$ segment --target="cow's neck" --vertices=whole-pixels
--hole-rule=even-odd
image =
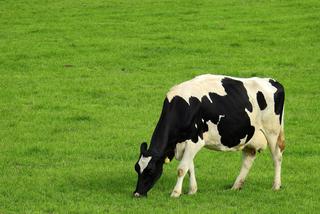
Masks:
[[[158,157],[159,158],[163,158],[165,155],[168,145],[168,138],[169,134],[168,133],[168,129],[166,128],[164,123],[160,120],[158,123],[152,136],[150,145],[149,149],[148,149],[152,156]]]
[[[172,134],[170,134],[171,126],[172,125],[170,119],[170,113],[168,109],[169,103],[167,99],[165,99],[163,106],[162,112],[160,118],[154,131],[152,136],[150,146],[148,151],[152,154],[150,155],[156,156],[160,158],[165,158],[169,150],[172,150],[170,143],[171,142]]]

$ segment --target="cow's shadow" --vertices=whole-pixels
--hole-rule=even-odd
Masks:
[[[136,181],[133,179],[136,178],[132,175],[118,175],[120,174],[115,175],[104,173],[106,174],[93,174],[91,175],[78,177],[73,175],[68,177],[65,184],[76,190],[82,190],[96,192],[100,192],[104,194],[116,195],[122,195],[131,196],[134,190]]]
[[[63,185],[67,185],[74,190],[96,192],[101,194],[110,195],[118,197],[132,197],[135,188],[137,176],[132,173],[118,173],[114,174],[102,173],[91,173],[89,172],[84,175],[80,176],[71,175],[66,179],[66,183]],[[204,188],[206,180],[200,178],[197,182],[201,184],[199,191],[201,193],[221,191],[230,191],[232,186],[232,181],[217,180],[210,185],[210,187]],[[167,175],[159,180],[156,186],[156,191],[159,192],[170,195],[172,189],[176,181],[176,175]],[[188,189],[189,178],[186,176],[183,189],[184,193],[187,193]]]

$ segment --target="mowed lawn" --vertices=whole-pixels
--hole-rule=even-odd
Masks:
[[[320,135],[319,129],[320,85],[320,4],[319,0],[291,1],[255,1],[243,0],[209,1],[93,0],[44,1],[0,0],[0,213],[320,213]],[[259,154],[242,191],[229,190],[240,169],[241,153],[226,153],[203,150],[197,155],[195,163],[199,190],[195,196],[182,195],[179,199],[170,199],[170,193],[176,181],[177,160],[166,165],[162,177],[149,194],[147,199],[132,199],[137,177],[133,167],[139,156],[139,146],[142,141],[149,141],[159,116],[166,92],[175,84],[205,73],[220,74],[244,77],[258,76],[275,78],[286,87],[285,121],[286,147],[283,163],[283,188],[278,193],[271,190],[273,179],[273,164],[268,150]],[[188,190],[188,179],[185,179],[184,191]]]

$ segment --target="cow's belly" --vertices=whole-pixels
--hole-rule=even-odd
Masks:
[[[260,129],[256,129],[256,130],[252,138],[247,142],[246,141],[247,136],[246,138],[240,139],[240,143],[237,145],[233,147],[228,147],[222,144],[221,141],[221,137],[218,131],[217,127],[218,126],[210,121],[208,123],[207,121],[208,127],[208,131],[203,134],[203,139],[205,143],[205,148],[212,150],[221,151],[237,151],[241,150],[246,147],[249,147],[258,151],[263,150],[265,149],[267,145],[267,141],[264,135]]]
[[[217,127],[218,126],[210,121],[207,122],[208,127],[208,131],[203,134],[203,139],[205,143],[205,147],[208,149],[219,151],[235,151],[242,150],[244,147],[246,143],[246,137],[242,139],[240,139],[240,143],[237,145],[233,147],[228,147],[222,144],[221,141],[221,137],[218,131]]]
[[[221,143],[221,137],[218,131],[217,127],[218,126],[210,121],[207,122],[208,127],[208,131],[204,133],[203,134],[203,139],[205,143],[205,147],[208,149],[219,151],[235,151],[240,150],[242,149],[245,142],[245,139],[241,140],[241,142],[239,145],[230,148],[226,146]]]

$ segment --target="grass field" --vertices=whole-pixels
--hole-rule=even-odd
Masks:
[[[24,0],[0,0],[0,213],[225,213],[319,213],[320,207],[320,165],[319,102],[320,60],[320,4],[319,0],[291,1],[255,1],[241,0],[211,1],[91,0],[46,1]],[[139,156],[139,145],[144,140],[149,141],[159,116],[165,94],[171,86],[203,73],[222,74],[245,77],[255,76],[274,77],[286,87],[286,104],[285,127],[287,145],[283,163],[283,189],[277,193],[271,190],[273,179],[273,164],[268,150],[258,155],[243,190],[237,192],[229,190],[240,169],[241,153],[221,153],[204,150],[199,153],[195,161],[199,191],[195,196],[182,195],[179,199],[171,199],[169,195],[176,181],[177,160],[166,166],[162,177],[149,194],[147,199],[138,200],[131,197],[137,177],[133,167]],[[187,178],[183,189],[187,192],[188,182]]]

